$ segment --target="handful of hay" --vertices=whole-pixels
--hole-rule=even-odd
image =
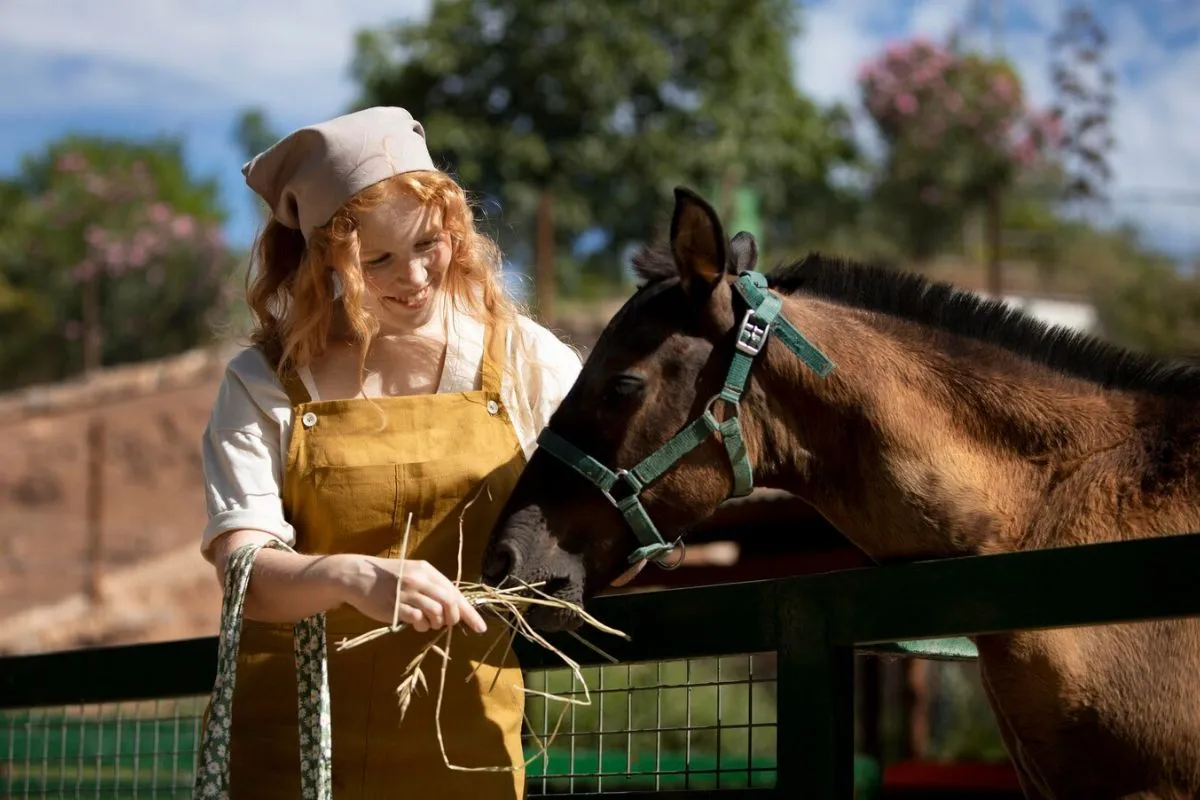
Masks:
[[[512,631],[556,654],[572,672],[583,688],[583,699],[523,688],[522,693],[562,703],[563,707],[548,741],[544,743],[534,734],[539,752],[521,764],[513,766],[462,766],[451,763],[447,755],[441,727],[441,707],[454,627],[445,627],[417,653],[405,668],[396,690],[401,722],[418,687],[428,691],[428,683],[422,666],[431,652],[441,657],[435,723],[444,763],[452,770],[482,772],[509,772],[523,769],[546,752],[556,735],[570,705],[589,706],[591,698],[579,664],[549,642],[524,620],[525,611],[534,606],[549,606],[571,611],[590,626],[602,632],[628,639],[628,635],[597,620],[579,605],[547,595],[540,590],[540,585],[521,582],[519,586],[501,589],[462,579],[463,516],[479,496],[478,492],[464,507],[459,519],[457,573],[453,582],[467,600],[478,609],[490,611]],[[392,622],[351,639],[343,639],[338,646],[338,652],[364,644],[382,636],[401,632],[410,626],[399,622],[400,590],[403,579],[403,562],[401,562]],[[569,632],[573,637],[611,662],[617,663],[615,659],[574,632]],[[401,558],[406,558],[412,515],[410,511],[401,547]],[[498,637],[480,660],[481,665],[502,637]]]

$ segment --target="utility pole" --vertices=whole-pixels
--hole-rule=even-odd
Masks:
[[[1001,187],[993,185],[988,190],[984,211],[985,223],[986,273],[986,285],[988,293],[998,300],[1002,297],[1003,285],[1002,251],[1003,245],[1003,200]],[[1004,17],[1003,0],[988,0],[988,9],[990,16],[991,49],[994,60],[1004,56]]]
[[[1004,50],[1004,17],[1003,0],[990,0],[989,4],[991,28],[991,44],[994,58],[1003,56]]]
[[[106,437],[105,422],[101,412],[93,410],[89,415],[86,439],[87,465],[87,483],[85,503],[85,521],[87,564],[85,591],[90,601],[98,606],[103,600],[102,572],[103,550],[103,519],[104,469]],[[95,267],[83,284],[82,310],[83,334],[83,366],[85,377],[92,378],[102,365],[103,335],[100,308],[100,290],[101,270]]]
[[[554,261],[554,247],[555,243],[553,213],[553,196],[548,181],[539,189],[539,199],[536,218],[535,283],[537,310],[538,317],[546,325],[553,325],[555,321],[556,279]]]
[[[968,40],[974,43],[982,49],[985,36],[990,38],[989,48],[993,57],[1002,56],[1004,48],[1004,11],[1003,0],[973,0],[967,12],[967,20],[965,24]]]

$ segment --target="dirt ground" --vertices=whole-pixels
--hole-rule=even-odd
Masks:
[[[63,645],[106,643],[207,634],[214,631],[221,600],[211,571],[196,547],[205,519],[198,445],[221,374],[218,363],[196,375],[192,385],[98,405],[94,412],[78,408],[14,419],[0,416],[0,438],[5,456],[0,459],[0,621],[0,652],[43,650],[52,639],[60,640],[66,628],[91,627],[91,632]],[[160,605],[151,630],[149,617],[135,624],[136,615],[101,626],[84,623],[99,610],[88,608],[82,594],[88,576],[86,506],[88,466],[87,431],[93,413],[103,422],[106,434],[102,497],[102,574],[105,590],[117,604],[107,612],[128,607],[135,594],[146,608],[154,585],[170,587],[174,600]],[[45,629],[50,618],[61,629],[55,634]]]

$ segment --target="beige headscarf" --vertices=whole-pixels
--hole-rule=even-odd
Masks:
[[[245,164],[241,170],[248,185],[269,204],[276,219],[286,226],[300,230],[307,241],[313,229],[326,223],[343,203],[363,189],[393,175],[411,171],[436,169],[427,148],[423,127],[404,109],[396,107],[372,107],[294,131]]]

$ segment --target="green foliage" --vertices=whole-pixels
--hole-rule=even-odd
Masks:
[[[248,108],[241,111],[232,130],[233,137],[243,153],[244,158],[248,161],[261,152],[267,149],[281,137],[271,125],[265,112],[258,108]]]
[[[927,665],[930,678],[937,688],[933,711],[936,719],[930,739],[930,757],[950,761],[1005,762],[1008,756],[981,681],[978,662],[932,662]]]
[[[1063,121],[1063,140],[1060,146],[1060,158],[1068,169],[1063,188],[1066,197],[1088,201],[1105,198],[1112,173],[1109,158],[1115,142],[1112,132],[1111,115],[1114,99],[1115,73],[1107,57],[1109,39],[1089,3],[1082,0],[1073,0],[1062,6],[1060,26],[1051,38],[1052,56],[1051,74],[1056,96],[1055,114]]]
[[[1200,284],[1195,275],[1180,273],[1170,259],[1146,247],[1139,234],[1132,226],[1124,226],[1113,232],[1104,234],[1087,231],[1077,235],[1064,254],[1064,261],[1070,265],[1086,265],[1092,275],[1092,294],[1102,330],[1107,337],[1125,346],[1159,355],[1200,358]]]
[[[600,753],[620,753],[620,771],[625,773],[627,761],[636,766],[623,789],[653,788],[653,777],[635,774],[658,760],[674,762],[681,756],[689,756],[694,770],[703,762],[730,774],[721,776],[720,786],[731,789],[739,779],[769,786],[773,775],[748,773],[750,769],[768,771],[777,765],[776,741],[777,701],[775,658],[765,655],[709,658],[583,668],[590,704],[584,705],[584,689],[566,669],[543,670],[529,675],[529,689],[572,698],[580,704],[569,706],[531,694],[526,701],[526,714],[533,732],[545,743],[554,732],[565,707],[566,713],[550,752],[566,752],[577,776],[576,791],[595,791],[596,785],[585,777],[601,772]],[[689,788],[717,788],[717,775],[690,775]],[[683,776],[674,776],[679,782],[663,777],[662,788],[683,788]],[[601,788],[612,790],[619,780],[614,774]],[[541,773],[541,760],[531,763],[529,775]]]
[[[65,378],[81,370],[85,284],[97,280],[103,342],[102,361],[107,364],[141,360],[175,353],[209,340],[212,316],[226,306],[232,260],[222,238],[215,182],[194,180],[186,171],[178,141],[139,143],[108,139],[67,137],[25,161],[19,175],[0,189],[0,314],[0,389]]]
[[[878,175],[874,201],[884,208],[898,235],[917,258],[928,257],[959,229],[972,209],[982,204],[991,192],[1007,188],[1024,169],[1046,159],[1048,148],[1057,142],[1059,129],[1056,118],[1027,110],[1018,73],[1007,62],[964,53],[920,38],[891,45],[885,52],[865,64],[858,77],[864,104],[888,147]]]
[[[1078,226],[1067,222],[1058,216],[1042,194],[1014,191],[1007,196],[1003,211],[1003,222],[1006,233],[1004,240],[1004,258],[1029,260],[1044,276],[1051,279],[1063,271],[1062,260],[1070,240],[1081,233]]]
[[[882,161],[876,165],[860,215],[833,237],[836,248],[849,255],[906,263],[928,264],[938,255],[953,252],[980,219],[990,192],[1003,192],[1000,250],[1009,271],[1031,263],[1038,273],[1036,290],[1080,293],[1090,297],[1097,310],[1102,335],[1125,346],[1166,355],[1200,353],[1200,281],[1178,272],[1170,259],[1149,249],[1130,225],[1111,232],[1063,216],[1057,203],[1072,196],[1095,197],[1108,174],[1102,158],[1111,141],[1107,126],[1113,77],[1097,64],[1105,36],[1086,12],[1074,7],[1064,12],[1065,31],[1055,36],[1056,46],[1075,46],[1077,65],[1059,57],[1051,68],[1062,99],[1052,112],[1038,112],[1027,108],[1018,74],[1010,64],[921,39],[893,44],[864,65],[858,77],[863,103],[887,146]],[[978,237],[962,247],[967,260],[980,264],[988,258]],[[1090,88],[1083,74],[1099,70],[1098,88]]]
[[[467,187],[505,209],[497,234],[510,257],[529,258],[530,224],[542,188],[552,191],[557,248],[564,251],[583,230],[597,226],[610,234],[604,251],[615,266],[627,245],[661,236],[674,186],[682,182],[701,188],[746,184],[761,193],[763,211],[777,234],[805,208],[817,208],[831,193],[827,180],[830,166],[854,154],[836,113],[821,113],[792,85],[789,46],[797,25],[792,3],[781,0],[736,3],[731,0],[703,0],[685,7],[659,0],[602,3],[574,0],[548,4],[527,0],[443,0],[434,3],[428,21],[359,34],[353,72],[361,87],[359,105],[394,104],[406,106],[425,124],[436,159],[453,167]]]

